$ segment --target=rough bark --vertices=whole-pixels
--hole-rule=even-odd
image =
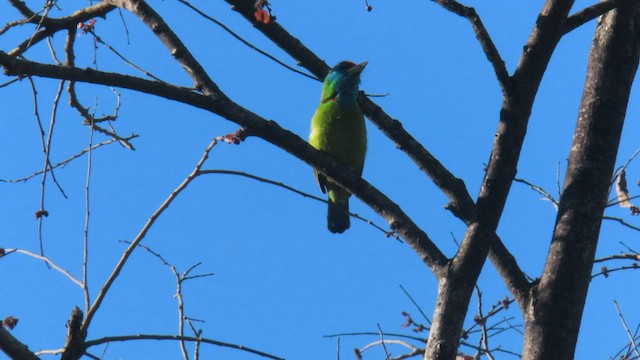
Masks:
[[[567,16],[574,1],[548,0],[541,11],[510,84],[505,88],[509,91],[504,97],[500,118],[488,167],[476,204],[474,221],[470,223],[458,253],[449,264],[443,275],[438,277],[439,281],[438,297],[424,357],[425,360],[452,360],[456,358],[462,329],[475,283],[482,269],[497,228],[516,170],[534,100],[541,81],[554,49],[564,34]]]
[[[523,360],[573,359],[588,287],[604,209],[607,199],[631,86],[638,65],[640,12],[637,0],[634,4],[629,3],[605,15],[599,22],[590,55],[586,81],[560,203],[554,232],[544,271],[539,283],[531,289],[531,299],[525,314],[525,334]]]
[[[39,360],[40,358],[30,351],[27,346],[23,344],[12,335],[7,330],[0,326],[0,350],[5,353],[8,357],[12,359],[25,360]]]
[[[78,360],[85,354],[85,346],[86,332],[81,328],[83,319],[83,312],[77,307],[75,307],[72,312],[67,326],[68,332],[65,347],[60,360]]]

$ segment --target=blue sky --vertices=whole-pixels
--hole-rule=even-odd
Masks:
[[[336,356],[336,341],[322,335],[359,331],[378,331],[413,334],[402,327],[404,310],[421,322],[419,312],[398,286],[402,284],[430,317],[436,297],[436,279],[409,247],[356,220],[344,235],[331,235],[325,228],[325,205],[273,186],[230,175],[207,175],[194,181],[161,217],[143,241],[182,271],[201,261],[198,272],[216,274],[184,284],[186,315],[201,320],[204,337],[241,344],[289,359],[330,359]],[[496,128],[502,98],[496,79],[467,21],[428,1],[370,1],[374,11],[366,13],[363,0],[329,0],[321,2],[271,2],[279,23],[332,66],[340,60],[369,61],[360,86],[369,94],[389,94],[374,100],[405,127],[466,184],[473,197],[477,194]],[[131,240],[163,201],[192,170],[211,138],[235,131],[238,126],[211,114],[158,98],[118,89],[122,103],[115,127],[120,135],[139,134],[134,153],[114,144],[92,153],[89,285],[93,298],[126,247],[118,240]],[[154,3],[158,11],[188,45],[222,90],[238,103],[306,138],[310,119],[320,98],[320,83],[291,72],[236,41],[230,35],[173,0]],[[593,21],[564,37],[549,66],[535,104],[517,175],[556,194],[558,168],[563,177],[585,76],[587,57],[595,25]],[[73,306],[83,304],[82,291],[63,276],[31,258],[14,254],[1,260],[0,266],[7,279],[0,309],[21,319],[13,334],[34,349],[54,349],[63,346],[66,322]],[[176,334],[177,318],[174,277],[156,258],[141,250],[133,255],[95,319],[88,338],[139,333]],[[449,256],[453,254],[466,228],[443,208],[447,198],[387,139],[368,123],[369,148],[363,176],[401,206]],[[81,274],[87,157],[82,158],[55,172],[69,198],[65,200],[49,180],[47,187],[43,236],[47,256],[79,278]],[[626,272],[593,280],[576,358],[605,359],[627,342],[612,302],[616,298],[632,327],[639,322],[637,274]],[[20,178],[42,169],[43,160],[30,86],[26,80],[0,90],[3,113],[0,122],[0,179]],[[556,216],[553,207],[524,185],[514,184],[498,233],[530,277],[541,273]],[[277,181],[320,196],[310,167],[260,139],[251,138],[239,146],[218,144],[204,168],[240,170]],[[190,87],[191,81],[150,31],[129,14],[123,14],[131,44],[116,13],[96,22],[96,33],[133,62],[166,81]],[[477,9],[510,71],[514,69],[543,1],[519,2],[467,2]],[[0,184],[0,246],[38,251],[37,224],[33,217],[41,202],[39,177],[23,184]],[[64,160],[87,146],[90,132],[63,96],[53,137],[52,162]],[[255,45],[290,64],[296,64],[223,2],[192,2]],[[177,343],[140,342],[110,345],[103,359],[176,358],[181,355]],[[598,256],[621,252],[620,241],[636,247],[638,234],[611,222],[604,222]],[[637,149],[638,95],[634,88],[619,154],[619,165]],[[111,90],[92,85],[78,85],[81,100],[87,107],[97,105],[96,114],[111,114],[116,101]],[[479,279],[486,307],[509,294],[489,263]],[[57,82],[37,78],[39,112],[47,127]],[[97,68],[142,76],[101,46],[97,48]],[[90,34],[77,37],[77,66],[93,68],[93,42]],[[491,345],[520,352],[521,334],[511,331],[492,338]],[[204,345],[203,358],[256,359],[251,355]],[[34,29],[22,26],[0,37],[0,49],[11,49]],[[377,337],[342,337],[342,358],[351,358],[353,349],[374,341]],[[355,198],[350,209],[382,226],[384,221]],[[44,42],[26,54],[29,59],[50,62],[49,52]],[[0,7],[0,20],[3,24],[19,16],[6,3]],[[612,207],[606,213],[639,225],[625,210]],[[503,314],[515,323],[522,324],[516,304]],[[631,185],[640,177],[636,162],[627,170]],[[64,37],[59,34],[52,42],[61,57]],[[72,5],[63,2],[53,16],[73,11]],[[381,358],[381,349],[370,351],[368,358]],[[574,11],[591,3],[577,1]],[[94,142],[107,139],[96,133]],[[396,356],[405,350],[390,348]]]

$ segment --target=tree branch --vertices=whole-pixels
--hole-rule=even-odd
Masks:
[[[506,68],[505,63],[495,45],[479,16],[473,7],[467,7],[454,0],[433,0],[437,3],[449,11],[467,19],[472,25],[474,32],[487,58],[493,67],[495,73],[504,96],[510,92],[511,83],[511,79]]]
[[[640,23],[640,2],[628,4],[606,14],[599,22],[590,52],[586,78],[579,112],[553,235],[544,270],[539,282],[532,290],[535,298],[525,312],[526,329],[525,334],[523,359],[567,359],[573,357],[590,281],[602,220],[602,215],[605,209],[631,89],[640,57],[640,35],[637,30]]]
[[[190,89],[120,74],[103,72],[90,69],[82,69],[44,64],[13,58],[0,51],[0,63],[5,69],[5,74],[18,76],[25,74],[36,76],[71,80],[125,88],[159,96],[213,112],[248,129],[250,135],[259,137],[279,147],[318,169],[322,172],[331,174],[332,178],[367,204],[388,222],[393,230],[396,230],[417,253],[420,257],[436,274],[440,272],[447,261],[446,257],[431,240],[400,208],[381,192],[359,177],[347,167],[338,163],[327,155],[315,149],[296,135],[281,128],[275,121],[268,121],[234,103],[221,92],[216,96],[204,96]]]
[[[638,0],[605,0],[607,1],[602,1],[579,11],[573,14],[567,18],[565,32],[568,33],[590,21],[616,8],[622,4]]]
[[[475,204],[469,194],[463,181],[455,176],[418,141],[404,129],[401,122],[392,118],[362,93],[359,94],[359,104],[365,115],[413,161],[421,171],[427,175],[441,190],[448,197],[449,201],[446,208],[468,225],[474,220]],[[296,60],[302,66],[318,77],[323,79],[329,70],[329,66],[296,38],[290,34],[275,21],[265,24],[255,21],[253,2],[249,0],[225,0],[240,14],[273,42]],[[529,282],[513,257],[498,237],[494,235],[495,244],[491,246],[490,259],[508,285],[510,290],[519,303],[525,303],[524,296],[528,292]]]
[[[190,77],[193,79],[195,88],[199,90],[204,94],[208,96],[215,97],[223,94],[219,88],[207,74],[201,64],[195,58],[184,44],[163,19],[145,1],[135,0],[105,0],[105,2],[127,9],[137,16],[146,25],[151,29],[156,37],[162,42],[172,55],[182,66]]]
[[[11,2],[23,7],[33,16],[27,16],[23,13],[28,20],[36,24],[42,23],[45,28],[38,31],[29,38],[24,41],[13,50],[9,52],[10,55],[15,56],[23,54],[26,50],[40,41],[54,34],[59,31],[76,27],[78,23],[86,21],[96,17],[107,17],[105,15],[117,7],[103,2],[79,10],[67,16],[60,18],[49,18],[51,17],[42,18],[34,13],[24,5],[24,2],[19,0],[11,0]]]
[[[0,326],[0,348],[9,358],[17,360],[39,360],[40,358],[30,351],[27,346],[23,344],[18,340],[8,331],[4,327]]]
[[[270,354],[244,346],[205,338],[185,336],[169,335],[159,335],[139,334],[135,335],[111,336],[93,340],[87,341],[85,343],[86,348],[106,343],[127,341],[142,340],[165,340],[184,341],[197,342],[236,349],[271,359],[278,360],[283,360],[285,359]]]
[[[81,328],[82,325],[83,315],[82,311],[76,306],[72,311],[70,319],[67,324],[67,330],[68,332],[64,349],[64,352],[62,353],[61,360],[76,360],[81,358],[85,351],[86,347],[84,343],[86,336],[86,331]]]
[[[465,318],[474,286],[481,271],[490,248],[515,176],[532,107],[540,82],[555,48],[562,36],[567,15],[573,3],[573,0],[548,0],[541,12],[512,78],[512,88],[503,98],[502,109],[489,163],[476,203],[474,220],[468,227],[460,247],[445,277],[446,281],[440,281],[438,292],[438,301],[434,312],[433,321],[425,354],[425,359],[454,359],[459,345],[459,337]],[[525,309],[526,303],[519,301],[521,308]]]

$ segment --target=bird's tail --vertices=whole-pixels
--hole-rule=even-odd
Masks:
[[[349,205],[348,200],[342,203],[335,203],[331,200],[329,200],[328,205],[328,211],[327,216],[328,228],[330,232],[335,233],[342,233],[350,227]]]

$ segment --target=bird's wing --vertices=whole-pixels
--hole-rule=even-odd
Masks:
[[[319,185],[322,192],[322,193],[326,193],[326,187],[327,183],[326,176],[319,172],[318,170],[314,169],[314,173],[316,180]]]

